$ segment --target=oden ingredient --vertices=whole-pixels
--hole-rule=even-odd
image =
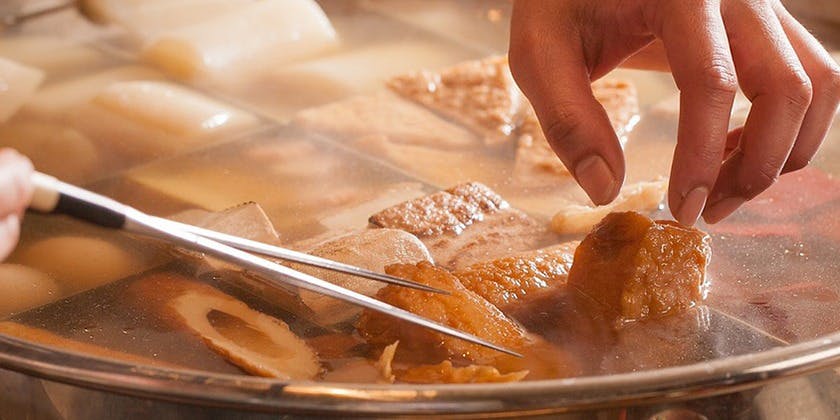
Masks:
[[[703,299],[706,283],[705,272],[711,256],[710,237],[704,232],[669,221],[654,221],[636,212],[609,213],[581,243],[577,250],[569,276],[569,284],[613,312],[626,321],[657,317],[685,310]]]

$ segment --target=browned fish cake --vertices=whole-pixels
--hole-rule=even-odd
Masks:
[[[711,256],[710,237],[701,231],[669,221],[654,221],[634,211],[608,214],[578,246],[569,275],[569,284],[615,313],[624,320],[636,320],[678,312],[694,305],[704,297],[705,282],[705,271]]]
[[[546,228],[519,210],[511,208],[507,202],[485,185],[475,182],[456,185],[452,188],[402,203],[379,212],[370,217],[370,223],[379,227],[401,229],[417,236],[427,247],[437,263],[447,268],[460,269],[476,262],[538,247],[546,232]]]
[[[427,107],[484,135],[486,144],[498,144],[507,140],[518,123],[519,115],[524,107],[525,100],[515,83],[509,69],[506,56],[495,56],[480,60],[464,62],[440,71],[419,71],[396,77],[388,81],[388,87],[397,93]]]
[[[471,333],[497,344],[511,348],[522,348],[529,342],[526,332],[502,313],[498,308],[463,286],[451,273],[428,262],[421,262],[415,265],[397,264],[385,268],[388,274],[422,283],[434,287],[449,291],[450,295],[436,294],[413,289],[389,285],[379,291],[376,298],[416,314],[427,317],[463,331]],[[415,326],[382,313],[364,310],[357,324],[358,330],[369,343],[379,348],[400,341],[400,357],[419,363],[429,362],[434,363],[444,360],[456,360],[486,364],[496,359],[500,353],[489,349],[424,328]]]
[[[506,309],[509,305],[518,304],[522,300],[543,292],[556,289],[566,285],[568,273],[573,261],[575,249],[580,242],[574,241],[546,248],[473,264],[467,268],[454,273],[465,287],[481,296],[501,309]]]
[[[531,186],[548,186],[555,185],[564,178],[570,175],[569,171],[552,150],[532,109],[528,110],[520,127],[514,169],[514,179],[521,183]],[[605,109],[622,145],[626,142],[627,136],[637,121],[639,112],[638,99],[635,87],[630,82],[619,80],[599,80],[592,84],[593,94]]]
[[[361,335],[369,344],[380,349],[397,341],[401,344],[396,358],[402,361],[417,364],[434,364],[448,360],[457,366],[482,365],[495,367],[502,374],[528,370],[532,379],[572,376],[581,372],[576,361],[565,352],[528,333],[489,302],[464,287],[453,274],[428,262],[421,262],[416,265],[398,264],[389,266],[386,273],[449,291],[450,295],[435,294],[397,286],[387,286],[377,294],[378,299],[435,321],[472,334],[496,344],[522,353],[525,357],[519,358],[508,355],[399,320],[382,313],[365,310],[356,325]]]
[[[493,366],[475,365],[457,367],[447,360],[435,365],[424,365],[412,367],[405,370],[396,372],[396,379],[401,382],[424,384],[441,383],[459,384],[464,383],[491,383],[518,382],[522,380],[528,375],[528,371],[520,371],[503,374]]]

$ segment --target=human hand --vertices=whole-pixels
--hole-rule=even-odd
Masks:
[[[0,260],[6,259],[18,242],[20,230],[20,223],[22,216],[30,201],[33,191],[30,179],[33,168],[30,160],[11,149],[0,149]]]
[[[511,23],[510,64],[515,79],[533,105],[552,147],[596,205],[610,203],[618,194],[626,171],[621,147],[604,110],[593,96],[589,84],[622,64],[645,68],[670,70],[680,91],[680,111],[677,144],[672,165],[668,201],[673,216],[682,223],[693,224],[701,214],[710,224],[721,220],[774,183],[780,174],[800,169],[809,163],[827,133],[840,102],[840,69],[817,40],[785,10],[778,0],[572,0],[554,1],[516,0]],[[744,126],[728,132],[732,103],[739,85],[753,104]]]

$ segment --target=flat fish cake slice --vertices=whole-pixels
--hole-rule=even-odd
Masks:
[[[374,226],[404,230],[417,236],[428,248],[437,263],[447,268],[456,269],[464,268],[472,263],[538,247],[546,231],[542,225],[519,210],[511,208],[505,200],[485,185],[475,182],[469,182],[385,209],[371,216],[370,221]]]
[[[518,305],[539,295],[565,287],[574,256],[575,249],[580,242],[574,241],[545,248],[473,264],[465,269],[454,272],[454,274],[466,288],[478,294],[504,311],[512,305]]]
[[[387,85],[391,90],[430,109],[483,135],[485,144],[490,145],[505,143],[514,131],[526,102],[514,81],[509,69],[506,56],[494,56],[482,60],[468,61],[440,71],[431,71],[425,70],[396,77],[390,80]]]

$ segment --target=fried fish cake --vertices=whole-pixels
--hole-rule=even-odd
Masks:
[[[706,283],[705,272],[711,256],[710,237],[702,231],[670,221],[654,221],[634,211],[608,214],[578,246],[569,275],[569,284],[618,315],[623,320],[630,321],[676,313],[693,306],[704,298]]]
[[[569,270],[572,264],[575,250],[579,242],[573,241],[534,251],[522,253],[474,264],[465,269],[454,272],[455,275],[466,288],[476,293],[503,310],[510,306],[544,292],[565,286]]]

